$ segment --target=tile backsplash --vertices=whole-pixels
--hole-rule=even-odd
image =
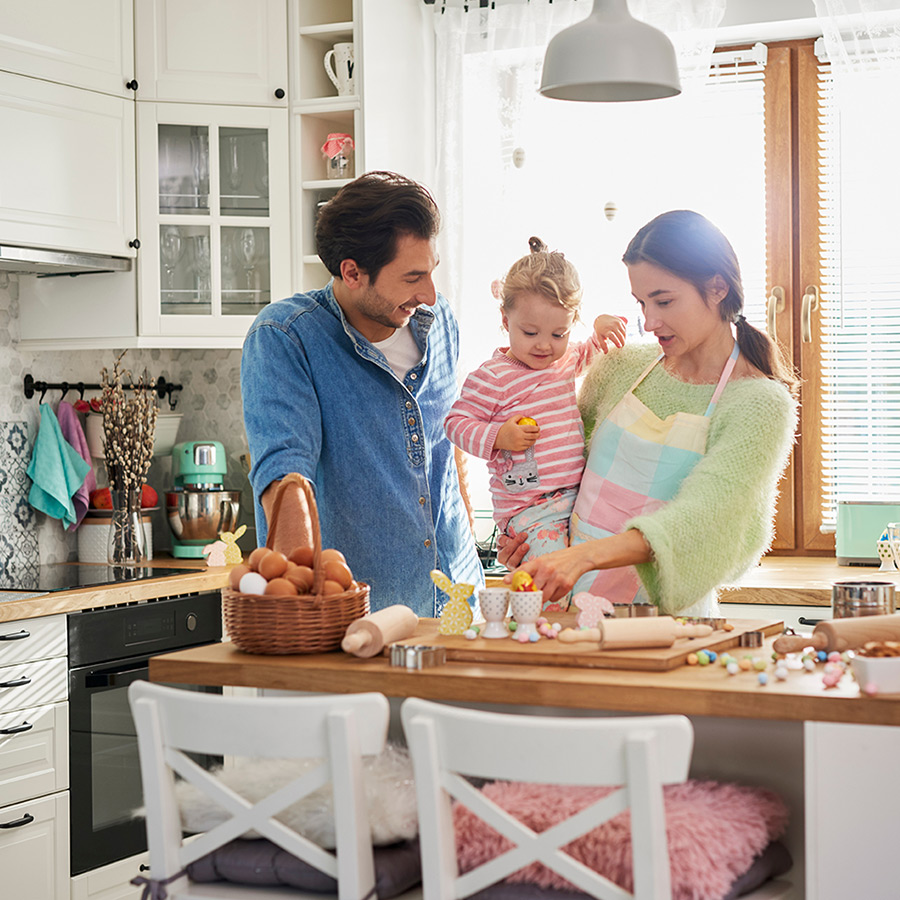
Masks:
[[[129,349],[123,361],[126,368],[139,373],[146,368],[153,380],[160,376],[183,387],[176,394],[176,411],[184,414],[175,440],[218,440],[225,446],[228,468],[224,488],[243,492],[240,522],[248,525],[248,532],[240,542],[243,549],[255,546],[251,490],[240,459],[248,450],[243,424],[240,390],[240,350]],[[17,346],[19,306],[17,277],[0,272],[0,424],[17,433],[24,428],[27,446],[20,454],[27,464],[40,419],[38,393],[26,400],[23,388],[24,376],[29,372],[36,381],[99,383],[101,367],[111,367],[120,350],[33,351]],[[34,536],[28,548],[37,547],[41,564],[77,559],[77,534],[65,532],[61,522],[32,510],[34,520],[21,526]],[[160,494],[160,509],[153,514],[153,544],[157,551],[171,547],[170,532],[165,520],[164,491],[171,488],[171,461],[165,457],[154,457],[147,482]],[[30,520],[18,504],[31,485],[26,477],[24,484],[9,478],[1,485],[0,528],[9,529],[9,516]],[[102,460],[93,460],[98,483],[107,484]],[[44,400],[56,407],[61,395],[59,390],[48,392]],[[77,392],[69,392],[68,402],[77,399]],[[0,565],[6,563],[0,547]],[[161,411],[169,410],[165,402]]]

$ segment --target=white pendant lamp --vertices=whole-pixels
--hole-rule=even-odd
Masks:
[[[644,100],[675,96],[681,92],[674,46],[663,32],[632,17],[628,9],[627,0],[594,0],[593,9],[587,18],[561,31],[549,42],[544,60],[540,93],[547,97],[566,100],[604,102]]]

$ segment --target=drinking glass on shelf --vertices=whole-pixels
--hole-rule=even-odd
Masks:
[[[160,257],[163,268],[163,280],[162,289],[164,302],[172,302],[175,298],[171,296],[175,288],[175,271],[185,251],[184,242],[180,227],[173,225],[161,227],[160,240]]]
[[[191,137],[192,185],[194,193],[194,206],[198,208],[208,208],[209,180],[209,149],[208,134],[206,129],[196,129]]]
[[[259,251],[255,228],[244,228],[239,232],[237,246],[239,259],[244,269],[245,277],[246,291],[251,294],[255,292],[256,284],[256,265],[259,260]],[[245,299],[253,303],[254,297],[250,296]]]
[[[231,136],[226,138],[226,156],[225,158],[228,183],[232,196],[236,195],[241,185],[243,178],[243,174],[241,170],[239,147],[239,142],[237,136]]]
[[[201,303],[209,303],[211,299],[211,272],[210,239],[208,234],[199,234],[194,239],[194,260],[196,279],[197,300]]]

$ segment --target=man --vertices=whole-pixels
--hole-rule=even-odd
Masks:
[[[258,315],[244,342],[241,377],[245,424],[251,453],[258,542],[265,543],[277,482],[290,472],[301,472],[314,486],[324,546],[342,550],[356,579],[370,584],[372,610],[396,603],[406,604],[421,616],[437,616],[447,598],[436,590],[429,573],[438,568],[453,580],[482,585],[483,577],[460,488],[453,448],[443,433],[443,418],[457,395],[458,326],[446,299],[436,291],[431,277],[438,262],[435,241],[441,220],[434,200],[423,186],[392,172],[370,172],[343,187],[320,212],[316,228],[317,253],[334,278],[326,287],[273,303]],[[296,485],[289,486],[279,512],[276,549],[289,553],[295,546],[313,544],[306,502]]]

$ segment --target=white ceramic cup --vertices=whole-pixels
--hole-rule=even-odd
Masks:
[[[356,94],[355,81],[355,67],[354,46],[352,42],[336,43],[332,50],[327,51],[324,58],[324,67],[329,78],[338,90],[338,94],[342,96],[352,95]]]
[[[480,634],[485,638],[506,638],[510,636],[505,620],[509,604],[510,591],[506,588],[492,587],[480,589],[478,593],[479,606],[486,623]]]
[[[536,620],[541,616],[543,601],[543,591],[510,591],[510,598],[512,614],[516,622],[515,638],[521,640],[521,635],[529,635],[537,632]]]

